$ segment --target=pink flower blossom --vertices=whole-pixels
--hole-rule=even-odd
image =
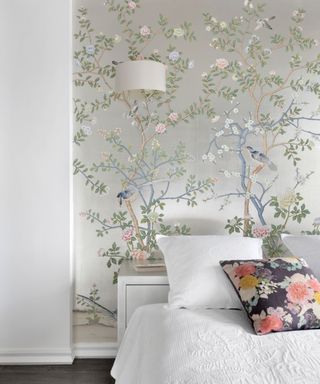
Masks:
[[[141,27],[140,30],[140,35],[144,37],[148,37],[150,35],[151,31],[149,27],[145,25]]]
[[[122,235],[122,239],[125,241],[130,241],[133,236],[134,232],[133,228],[130,228],[123,231]]]
[[[303,282],[294,282],[289,285],[287,289],[287,299],[291,302],[295,304],[303,305],[309,301],[312,300],[313,296],[313,290],[309,288],[307,284]]]
[[[228,60],[224,58],[220,58],[216,59],[216,66],[220,69],[225,69],[229,64]]]
[[[159,134],[162,134],[166,132],[166,125],[162,123],[158,123],[155,128],[155,132]]]
[[[320,292],[320,282],[318,280],[314,279],[310,279],[309,282],[308,281],[310,287],[315,291]]]
[[[259,324],[256,329],[258,333],[265,334],[269,333],[273,331],[278,331],[282,329],[283,327],[283,322],[278,316],[274,315],[270,315],[260,321]]]
[[[235,268],[235,272],[234,270],[236,276],[241,277],[252,274],[256,271],[256,268],[254,264],[242,264]]]
[[[168,117],[171,122],[175,122],[177,121],[179,116],[178,113],[174,112],[171,112]]]
[[[136,7],[137,6],[135,2],[133,1],[129,1],[128,3],[128,7],[129,9],[134,10]]]
[[[252,233],[255,238],[264,238],[270,235],[270,228],[267,226],[256,226],[252,228]]]
[[[148,256],[147,252],[139,249],[138,249],[131,251],[131,255],[134,260],[145,260],[149,257]]]

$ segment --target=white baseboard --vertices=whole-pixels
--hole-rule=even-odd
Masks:
[[[102,343],[75,343],[73,346],[73,352],[76,358],[115,358],[118,348],[118,344],[115,342],[106,342]]]
[[[74,357],[71,349],[53,349],[47,350],[36,348],[26,348],[22,349],[12,349],[8,350],[0,349],[0,365],[44,365],[67,364],[69,365],[73,363]]]
[[[118,350],[118,344],[115,342],[107,342],[103,343],[77,343],[73,345],[73,350],[69,349],[53,349],[47,350],[35,348],[15,349],[5,350],[0,348],[0,365],[54,365],[63,364],[68,365],[72,364],[75,357],[80,358],[115,358]]]

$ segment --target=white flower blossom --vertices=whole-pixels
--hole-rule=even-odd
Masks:
[[[147,215],[149,216],[147,216],[150,222],[155,223],[158,221],[158,217],[159,217],[158,213],[154,212],[152,212]]]
[[[193,69],[195,65],[195,61],[193,60],[189,60],[188,63],[188,69]]]
[[[245,125],[246,128],[250,131],[254,130],[253,129],[253,127],[252,127],[254,123],[254,121],[250,119],[249,119]]]
[[[220,28],[222,29],[226,29],[227,27],[227,23],[223,21],[221,22],[220,23]]]
[[[131,154],[133,155],[128,157],[128,162],[133,163],[137,158],[137,154]]]
[[[114,38],[114,42],[116,43],[120,43],[122,41],[122,37],[120,35],[116,34],[115,34],[113,38]]]
[[[221,130],[216,133],[216,137],[219,137],[223,135],[224,134],[224,130]]]
[[[180,53],[177,51],[172,51],[173,52],[170,52],[168,57],[170,58],[168,59],[174,62],[178,61],[180,57]]]
[[[222,149],[226,152],[228,152],[230,149],[227,145],[223,144],[222,146],[221,144],[221,149]]]
[[[183,29],[179,27],[175,28],[174,27],[173,34],[176,37],[180,37],[184,36],[184,32],[185,33]]]
[[[208,160],[211,162],[215,162],[216,157],[215,156],[213,153],[209,152],[208,155]]]
[[[82,125],[81,128],[86,136],[88,136],[92,135],[92,129],[91,127],[86,125]]]

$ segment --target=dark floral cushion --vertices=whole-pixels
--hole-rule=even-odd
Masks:
[[[314,276],[312,271],[304,260],[293,257],[286,258],[278,258],[267,260],[232,260],[220,261],[221,266],[233,285],[248,315],[257,334],[266,334],[272,332],[320,328],[320,283]]]

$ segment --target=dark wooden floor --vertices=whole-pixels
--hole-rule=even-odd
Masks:
[[[0,384],[113,384],[114,381],[109,373],[114,361],[113,359],[75,359],[73,365],[66,365],[62,366],[57,365],[51,366],[0,366]]]

